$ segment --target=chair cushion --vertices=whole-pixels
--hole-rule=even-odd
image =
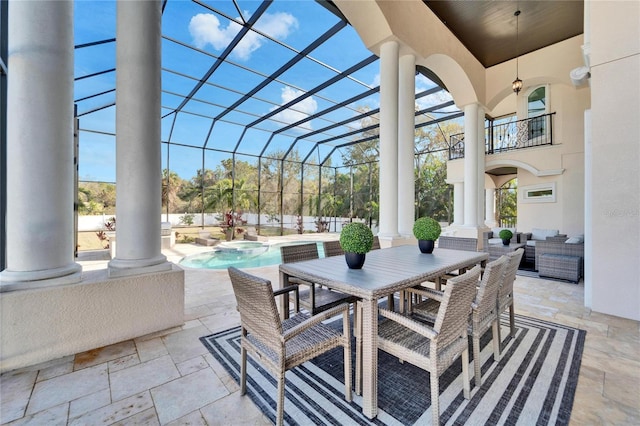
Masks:
[[[567,244],[580,244],[584,243],[584,236],[575,236],[577,237],[572,237],[567,239],[565,242]]]
[[[489,244],[502,244],[502,239],[498,238],[490,238],[488,241]]]
[[[527,240],[526,243],[527,246],[530,246],[535,247],[536,243],[535,245],[536,241],[534,240]]]
[[[534,240],[546,240],[547,237],[553,237],[558,235],[559,234],[559,230],[555,229],[549,229],[533,228],[532,231],[532,235],[531,239]]]

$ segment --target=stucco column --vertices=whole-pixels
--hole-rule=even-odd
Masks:
[[[398,116],[398,230],[401,236],[408,238],[412,236],[412,230],[415,217],[415,175],[414,171],[415,123],[415,57],[411,53],[400,57],[399,63]]]
[[[81,267],[74,260],[74,167],[73,122],[73,68],[74,56],[73,33],[73,2],[68,0],[52,2],[11,1],[8,6],[8,56],[9,72],[7,96],[7,143],[6,268],[0,275],[0,290],[5,291],[79,282],[81,278]]]
[[[454,182],[454,192],[453,225],[463,225],[464,221],[464,182]]]
[[[379,196],[380,200],[380,237],[392,238],[398,236],[398,115],[398,73],[399,47],[396,41],[390,41],[381,45],[380,58],[380,180]]]
[[[477,226],[478,212],[478,116],[478,104],[475,103],[464,106],[464,118],[465,122],[464,133],[465,146],[464,169],[464,225],[471,227]]]
[[[109,264],[109,276],[121,276],[168,270],[172,267],[161,253],[161,124],[160,120],[161,78],[161,1],[117,1],[117,37],[116,62],[117,66],[116,123],[116,256]]]
[[[495,198],[496,188],[487,188],[485,191],[485,224],[490,227],[496,227],[497,223],[495,219]]]
[[[477,143],[478,147],[477,152],[478,172],[477,185],[477,197],[478,203],[477,210],[477,219],[476,223],[480,226],[484,225],[485,219],[485,149],[485,109],[479,104],[477,113],[478,115],[477,124],[478,128],[477,139]]]

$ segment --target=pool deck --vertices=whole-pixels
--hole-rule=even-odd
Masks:
[[[3,374],[0,378],[1,398],[0,423],[15,425],[33,424],[90,425],[99,424],[138,425],[217,425],[240,424],[265,425],[270,424],[248,397],[240,397],[239,386],[201,344],[198,338],[239,325],[239,317],[227,271],[185,268],[185,308],[184,325],[160,332]],[[583,306],[584,285],[519,275],[515,282],[516,313],[585,329],[587,333],[570,425],[595,424],[640,424],[640,322],[593,312]],[[178,262],[183,256],[213,249],[193,244],[177,244],[174,248],[162,251],[171,262]],[[278,266],[251,268],[252,273],[271,280],[275,286],[279,281]],[[105,268],[108,260],[79,260],[84,270]],[[306,239],[337,238],[337,234],[302,235]],[[297,236],[287,237],[293,240],[302,238]]]

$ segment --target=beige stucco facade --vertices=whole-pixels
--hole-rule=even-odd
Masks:
[[[380,45],[389,40],[399,41],[401,52],[416,55],[415,62],[430,69],[444,82],[459,109],[477,102],[489,116],[498,117],[516,111],[518,118],[526,118],[526,96],[535,88],[545,86],[547,90],[548,112],[554,114],[553,145],[484,156],[485,172],[501,166],[517,167],[517,175],[497,178],[485,173],[484,188],[498,187],[511,177],[518,177],[518,188],[547,184],[555,187],[556,201],[543,203],[526,202],[519,193],[518,214],[518,230],[527,232],[534,228],[553,228],[569,235],[586,234],[585,305],[597,311],[636,320],[640,318],[640,188],[640,3],[620,1],[585,1],[585,34],[519,57],[519,76],[524,82],[523,91],[517,96],[512,92],[511,83],[515,76],[516,61],[510,61],[485,69],[419,0],[398,2],[336,0],[336,4],[347,17],[370,49],[378,54]],[[448,182],[452,184],[464,182],[465,160],[455,160],[448,163]],[[589,83],[576,88],[570,78],[571,69],[587,65],[592,73]]]

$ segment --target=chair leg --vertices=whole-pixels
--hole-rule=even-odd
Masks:
[[[493,351],[493,355],[495,363],[500,361],[500,352],[499,329],[499,322],[500,321],[496,320],[492,323],[492,329]]]
[[[362,305],[360,301],[357,301],[354,305],[354,331],[356,343],[356,356],[355,363],[356,361],[355,370],[355,391],[356,395],[362,395]]]
[[[475,383],[476,387],[480,387],[482,383],[481,372],[481,366],[480,341],[480,337],[474,333],[472,338],[473,342],[474,371],[475,373]],[[464,364],[464,359],[463,362]]]
[[[283,371],[278,378],[278,398],[277,405],[276,422],[276,426],[282,426],[283,424],[284,401],[285,387],[285,372]]]
[[[432,425],[440,425],[439,406],[439,380],[438,373],[437,369],[433,369],[430,373],[431,389],[431,398],[432,420]],[[463,373],[464,371],[464,363],[463,365]]]
[[[465,399],[470,399],[470,390],[469,367],[468,369],[469,361],[469,357],[468,346],[461,354],[462,367],[463,381],[463,395]]]
[[[513,300],[512,302],[509,306],[510,328],[510,335],[513,339],[515,336],[515,324],[514,311],[514,307]]]
[[[349,402],[352,400],[352,392],[351,369],[352,368],[351,361],[351,339],[350,330],[349,313],[347,309],[343,316],[343,322],[344,344],[343,348],[344,356],[344,372],[345,394],[345,400]]]
[[[246,393],[246,389],[247,367],[247,352],[245,348],[241,346],[241,384],[240,395],[245,395]]]

